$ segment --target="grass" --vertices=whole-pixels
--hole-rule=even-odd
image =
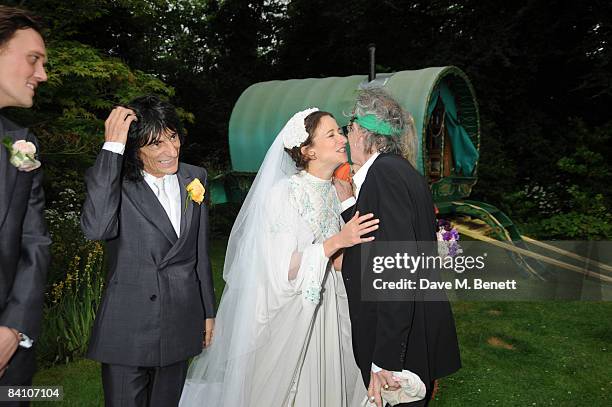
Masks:
[[[441,381],[440,391],[435,406],[612,406],[612,327],[610,320],[612,313],[612,303],[598,302],[512,302],[499,303],[453,303],[461,349],[463,368],[455,374]]]
[[[441,381],[438,394],[431,406],[577,406],[612,406],[612,302],[454,302],[453,306],[461,348],[463,367],[459,372]],[[64,389],[64,406],[103,406],[99,365],[86,359],[40,371],[34,379],[36,385],[62,385]],[[211,246],[215,285],[219,297],[222,291],[222,268],[226,241],[215,241]]]
[[[34,379],[34,385],[41,386],[63,386],[63,401],[59,402],[62,406],[87,407],[104,406],[103,394],[101,382],[100,366],[97,362],[82,359],[68,364],[58,365],[38,372]],[[49,402],[33,402],[32,405],[48,405]]]

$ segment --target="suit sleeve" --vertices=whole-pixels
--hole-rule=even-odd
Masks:
[[[341,214],[342,217],[345,223],[348,223],[354,215],[355,214],[356,206],[354,203],[353,205],[344,210]]]
[[[119,232],[119,213],[121,198],[121,173],[123,161],[123,155],[103,149],[99,154],[93,167],[88,170],[85,177],[87,192],[81,215],[81,228],[85,236],[91,240],[108,240],[117,237]]]
[[[392,371],[402,371],[409,333],[411,329],[415,310],[415,290],[409,290],[406,298],[400,301],[378,301],[377,306],[377,320],[375,345],[372,362],[381,368]],[[380,220],[380,228],[374,235],[379,242],[406,242],[416,239],[412,221],[406,221],[406,217],[410,217],[415,213],[412,207],[412,201],[403,188],[394,187],[392,177],[386,176],[380,176],[375,179],[377,192],[374,196],[376,201],[374,213]]]
[[[200,288],[202,302],[204,309],[206,318],[215,318],[215,296],[210,257],[209,215],[208,210],[207,199],[199,206],[200,214],[200,224],[198,233],[197,272]],[[209,193],[206,170],[204,170],[201,178],[206,188],[206,193]]]
[[[45,202],[42,184],[43,174],[41,169],[36,169],[34,173],[27,207],[23,223],[21,239],[21,250],[14,282],[7,301],[6,307],[0,315],[0,325],[13,328],[35,340],[39,337],[47,273],[50,258],[49,247],[51,242],[44,219],[44,208]],[[30,140],[38,146],[37,142],[33,135],[29,135]]]

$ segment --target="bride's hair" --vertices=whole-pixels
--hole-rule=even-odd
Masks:
[[[295,163],[297,168],[301,170],[306,169],[309,161],[308,157],[304,156],[301,151],[301,148],[312,144],[315,132],[321,120],[321,118],[327,116],[335,118],[331,113],[324,111],[315,111],[307,116],[304,120],[304,125],[308,136],[304,142],[299,146],[294,147],[290,149],[286,148],[284,149],[291,157]]]

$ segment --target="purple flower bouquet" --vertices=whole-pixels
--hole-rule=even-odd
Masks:
[[[464,252],[458,242],[460,238],[458,231],[451,224],[448,220],[442,219],[438,219],[438,226],[437,236],[438,244],[438,253],[442,258],[453,257]]]

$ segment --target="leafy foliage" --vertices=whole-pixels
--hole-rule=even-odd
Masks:
[[[99,51],[87,45],[72,41],[58,41],[49,44],[48,83],[41,87],[38,94],[35,109],[24,109],[14,110],[12,115],[18,122],[31,123],[30,127],[40,137],[42,157],[45,168],[47,191],[51,199],[56,198],[58,192],[67,187],[77,191],[82,191],[82,175],[87,167],[91,165],[103,141],[104,121],[113,106],[126,103],[136,96],[148,93],[154,93],[166,98],[172,97],[174,90],[152,75],[136,70],[131,69],[119,59],[105,56]],[[179,108],[183,120],[192,121],[194,116]]]
[[[574,119],[567,125],[566,134],[576,140],[577,144],[571,153],[558,159],[556,164],[557,172],[554,183],[544,186],[533,182],[523,190],[509,195],[505,200],[513,216],[525,223],[526,230],[535,236],[552,239],[576,239],[609,240],[612,236],[612,186],[609,181],[612,174],[606,158],[610,156],[610,148],[609,143],[612,123],[590,130],[582,120]]]
[[[479,180],[472,197],[498,205],[529,233],[541,238],[612,239],[610,146],[612,91],[612,6],[609,2],[522,0],[514,2],[387,0],[381,3],[368,0],[114,0],[6,0],[6,4],[24,6],[41,15],[48,25],[49,82],[39,88],[35,108],[10,111],[12,118],[31,127],[40,138],[49,208],[47,215],[53,236],[51,284],[59,284],[68,278],[67,270],[82,270],[92,249],[80,233],[78,223],[79,205],[84,195],[82,176],[98,152],[103,138],[103,122],[112,107],[144,93],[155,93],[182,107],[179,111],[189,131],[189,143],[182,148],[185,161],[206,166],[211,174],[225,172],[229,167],[227,128],[234,102],[249,85],[266,80],[363,74],[368,70],[367,44],[376,43],[378,71],[389,72],[455,64],[467,73],[475,87],[481,112],[482,138]],[[47,327],[49,341],[65,340],[69,348],[53,351],[69,358],[82,352],[83,344],[75,340],[91,322],[74,319],[79,315],[91,316],[88,302],[81,311],[75,308],[80,291],[67,299],[61,310],[49,299],[48,312],[62,317]],[[215,233],[226,234],[236,212],[236,207],[217,208],[212,223]],[[56,335],[61,331],[71,332],[72,339]]]

